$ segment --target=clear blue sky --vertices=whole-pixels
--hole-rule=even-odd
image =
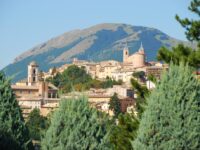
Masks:
[[[185,41],[184,29],[178,24],[174,18],[175,14],[178,14],[182,17],[195,17],[187,10],[190,0],[0,0],[0,69],[13,62],[14,58],[23,52],[42,42],[45,42],[51,38],[73,29],[84,28],[100,23],[125,23],[135,25],[139,25],[157,28],[171,36]]]

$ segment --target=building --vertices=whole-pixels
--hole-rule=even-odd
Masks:
[[[158,79],[159,81],[164,70],[167,70],[169,68],[166,66],[150,66],[146,67],[146,76],[152,75]]]
[[[16,83],[16,84],[11,85],[12,88],[16,96],[18,102],[22,110],[24,117],[28,117],[26,116],[35,108],[41,109],[43,105],[47,104],[48,103],[58,103],[59,100],[58,95],[58,90],[55,86],[50,83],[43,81],[40,77],[39,67],[36,62],[31,62],[28,66],[28,70],[27,79]]]
[[[143,67],[145,66],[145,56],[146,58],[144,49],[141,42],[141,45],[138,51],[135,53],[131,55],[129,55],[129,51],[128,46],[125,47],[123,51],[123,63],[127,64],[126,63],[132,64],[134,68]]]

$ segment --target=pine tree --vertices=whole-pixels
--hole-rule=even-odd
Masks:
[[[27,120],[26,124],[30,132],[30,137],[34,140],[40,140],[41,137],[43,133],[48,128],[49,124],[49,122],[47,118],[43,116],[40,115],[40,110],[35,108],[29,115],[27,119]]]
[[[200,149],[200,88],[200,84],[198,80],[194,76],[190,68],[182,64],[179,66],[171,65],[168,73],[164,74],[160,82],[152,93],[147,100],[147,106],[141,120],[137,137],[133,144],[134,149],[139,150],[143,149],[144,150],[166,149],[175,150],[179,149],[184,150],[193,150]]]
[[[105,114],[99,113],[96,109],[89,107],[88,101],[83,97],[76,99],[68,99],[64,100],[60,103],[60,107],[58,109],[54,114],[52,118],[50,127],[47,131],[45,136],[42,141],[42,150],[50,150],[52,149],[57,150],[63,149],[76,150],[87,150],[111,149],[111,145],[109,142],[109,122],[108,118]]]
[[[10,85],[10,81],[6,78],[3,72],[0,72],[0,149],[4,149],[2,148],[9,149],[18,149],[16,148],[23,149],[31,149],[32,145],[31,141],[29,137],[29,133],[24,121],[20,108],[13,92]]]
[[[135,139],[136,135],[136,132],[138,128],[139,124],[139,120],[132,114],[120,114],[118,117],[118,124],[114,126],[113,130],[112,128],[110,139],[111,143],[113,143],[114,147],[115,150],[131,150],[133,149],[131,143],[131,141]]]
[[[116,117],[121,113],[121,106],[120,101],[118,97],[117,93],[113,93],[115,94],[110,98],[109,107],[109,109],[113,110],[115,118]]]
[[[195,49],[182,45],[184,44],[180,44],[177,46],[172,48],[172,51],[164,47],[160,48],[158,52],[157,58],[159,61],[163,61],[169,64],[170,62],[174,62],[172,63],[179,65],[180,62],[188,63],[189,65],[198,69],[200,66],[200,20],[195,20],[186,18],[184,19],[179,19],[181,18],[177,15],[176,14],[176,19],[186,30],[185,34],[186,34],[187,39],[193,42],[197,42],[198,43],[198,47]],[[200,0],[192,0],[188,9],[193,13],[200,17]]]
[[[179,23],[186,29],[186,33],[187,39],[191,41],[195,41],[199,42],[200,40],[200,20],[195,20],[191,19],[191,20],[187,18],[183,19],[179,19],[181,18],[177,15],[176,14],[176,18]],[[199,17],[200,17],[200,0],[192,0],[189,7],[188,8],[188,9]]]

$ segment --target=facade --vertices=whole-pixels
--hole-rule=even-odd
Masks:
[[[39,70],[39,66],[35,63],[37,62],[31,62],[28,66],[28,71],[27,80],[24,80],[12,85],[11,86],[16,96],[17,100],[19,104],[22,109],[24,117],[28,117],[26,116],[35,108],[41,109],[43,105],[47,104],[48,103],[54,102],[58,103],[59,100],[58,95],[58,90],[55,86],[50,83],[41,80]]]
[[[137,52],[131,55],[129,55],[129,52],[128,47],[125,47],[123,51],[123,61],[124,63],[128,63],[132,64],[134,68],[143,67],[145,66],[145,59],[146,55],[145,57],[145,52],[143,47],[141,43],[141,46]]]
[[[161,77],[163,71],[168,69],[168,67],[162,66],[148,66],[146,69],[146,74],[147,76],[151,75],[155,76],[159,81]]]

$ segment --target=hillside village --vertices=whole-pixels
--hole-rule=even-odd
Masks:
[[[200,0],[180,1],[147,1],[143,0],[137,1],[102,1],[53,1],[15,2],[5,1],[2,6],[2,11],[0,29],[2,33],[1,45],[2,53],[0,60],[0,97],[0,150],[200,150],[200,14]],[[22,50],[42,41],[43,42],[26,51]],[[186,5],[191,14],[185,12]],[[17,55],[13,63],[9,61]]]
[[[59,106],[59,103],[62,98],[67,98],[71,97],[75,95],[80,95],[80,92],[74,92],[69,93],[65,94],[59,94],[59,88],[46,80],[49,78],[53,78],[56,74],[64,72],[68,67],[74,65],[85,69],[88,74],[90,74],[93,79],[97,79],[103,81],[109,78],[118,81],[122,81],[122,85],[114,85],[112,87],[105,89],[94,89],[92,88],[87,91],[81,92],[84,95],[88,96],[88,100],[91,105],[96,108],[113,116],[112,110],[109,110],[109,102],[111,97],[116,93],[117,93],[120,100],[121,108],[121,112],[130,112],[134,111],[135,100],[137,96],[131,86],[130,80],[133,78],[133,73],[138,72],[145,72],[145,79],[140,81],[140,84],[145,85],[151,90],[155,87],[155,84],[147,79],[148,75],[152,75],[159,79],[161,74],[163,70],[167,70],[168,65],[157,62],[146,62],[145,50],[143,47],[142,42],[141,45],[137,52],[129,56],[129,49],[126,45],[123,50],[123,62],[111,60],[99,62],[91,62],[84,60],[79,60],[75,58],[71,64],[66,64],[58,68],[52,68],[47,72],[40,72],[39,65],[38,67],[37,62],[31,62],[28,66],[27,79],[18,82],[12,85],[12,89],[13,89],[16,95],[19,102],[20,107],[22,108],[25,119],[34,108],[38,108],[43,116],[47,116],[49,112],[53,110]]]

